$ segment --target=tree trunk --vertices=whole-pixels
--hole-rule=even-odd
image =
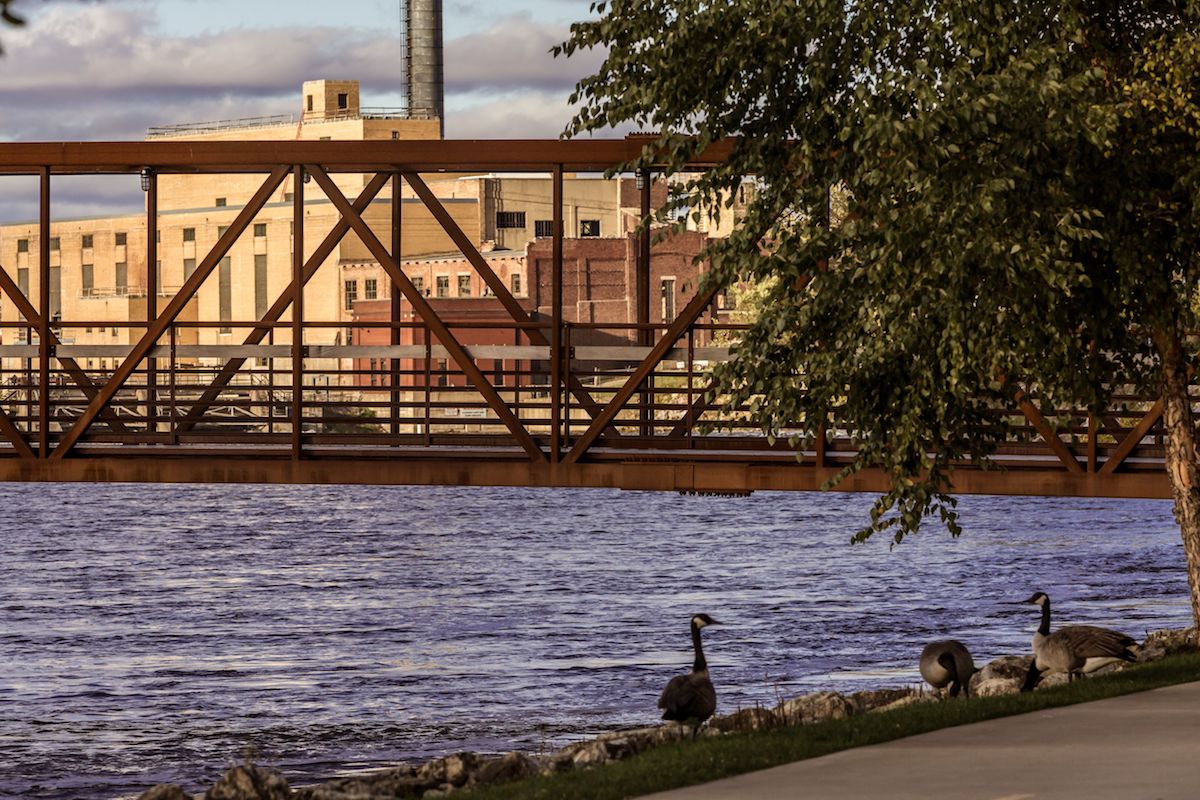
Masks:
[[[1188,393],[1188,368],[1181,338],[1174,330],[1158,331],[1154,338],[1161,359],[1162,379],[1163,420],[1167,435],[1165,456],[1166,468],[1173,488],[1174,512],[1185,550],[1194,627],[1200,631],[1200,465],[1197,461],[1197,434]]]

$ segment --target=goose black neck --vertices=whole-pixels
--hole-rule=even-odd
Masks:
[[[1041,623],[1038,632],[1044,636],[1050,635],[1050,621],[1051,617],[1050,602],[1048,598],[1042,604],[1041,612],[1042,610]]]
[[[691,628],[691,632],[695,656],[692,671],[697,672],[705,671],[707,666],[702,647],[700,628],[692,621]]]

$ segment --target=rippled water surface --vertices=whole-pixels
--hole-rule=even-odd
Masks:
[[[915,655],[929,638],[951,634],[969,643],[978,662],[1027,649],[1037,609],[1005,604],[1043,588],[1053,597],[1058,620],[1107,624],[1133,634],[1189,624],[1184,556],[1167,502],[967,497],[960,503],[967,534],[955,541],[935,527],[892,551],[884,538],[851,548],[846,541],[865,518],[870,496],[765,493],[737,500],[609,491],[436,488],[67,485],[0,485],[5,513],[0,557],[0,797],[105,798],[128,796],[163,780],[200,792],[249,746],[296,783],[454,750],[538,750],[611,728],[654,722],[656,695],[667,678],[690,665],[689,615],[704,610],[728,624],[706,631],[707,651],[722,711],[820,688],[852,689],[916,683]]]

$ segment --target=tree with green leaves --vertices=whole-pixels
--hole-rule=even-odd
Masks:
[[[709,251],[713,281],[749,280],[770,288],[765,310],[719,373],[720,391],[734,404],[749,403],[768,434],[799,423],[803,439],[814,437],[830,412],[858,446],[853,469],[881,468],[892,480],[858,539],[886,530],[898,542],[933,514],[957,535],[952,464],[966,458],[986,463],[1010,431],[1004,409],[1022,392],[1049,407],[1103,408],[1114,386],[1136,385],[1162,398],[1167,435],[1166,462],[1187,557],[1193,614],[1200,625],[1200,479],[1196,428],[1187,389],[1195,348],[1200,168],[1200,11],[1196,0],[1025,0],[995,4],[963,0],[615,0],[593,4],[594,19],[575,24],[559,54],[604,47],[608,55],[599,70],[579,83],[572,101],[581,103],[569,136],[627,122],[662,133],[633,169],[657,159],[672,173],[713,141],[735,139],[728,162],[686,179],[684,188],[705,211],[716,211],[747,175],[759,186],[741,228]],[[831,186],[847,201],[844,214],[828,214]]]

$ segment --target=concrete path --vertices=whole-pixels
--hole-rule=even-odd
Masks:
[[[651,795],[654,800],[764,800],[772,798],[918,800],[1043,800],[1064,798],[1094,800],[1197,800],[1200,796],[1200,683],[1190,683],[1104,700],[940,730],[887,743],[854,749],[688,788]]]

